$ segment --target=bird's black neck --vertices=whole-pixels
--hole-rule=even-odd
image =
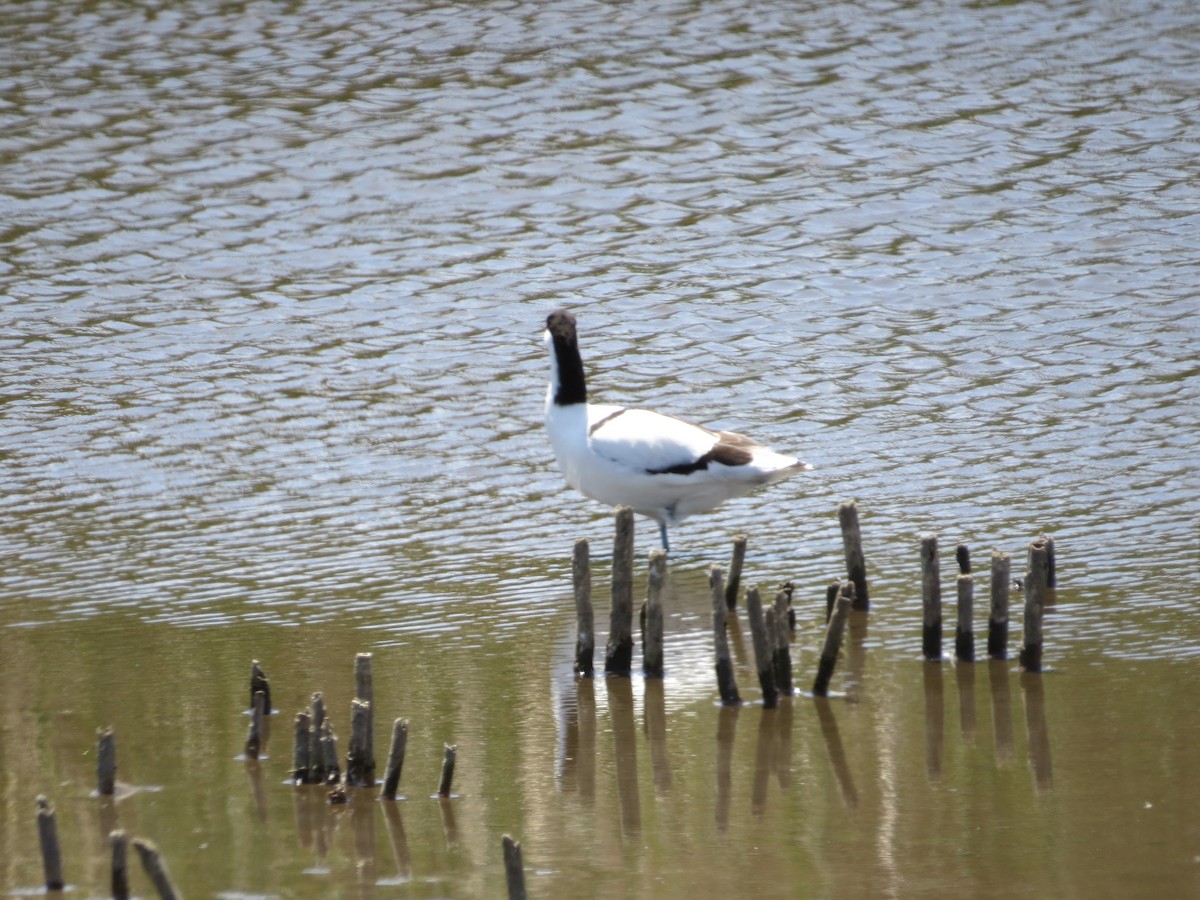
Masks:
[[[554,402],[558,407],[587,402],[587,394],[584,369],[576,338],[573,334],[569,337],[554,334],[552,341],[558,379],[557,388],[554,397]]]

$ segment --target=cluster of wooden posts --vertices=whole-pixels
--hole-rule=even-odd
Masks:
[[[344,771],[340,765],[335,732],[320,692],[312,694],[311,707],[295,715],[291,779],[294,785],[326,785],[330,803],[348,802],[348,787],[373,788],[376,784],[374,698],[371,653],[360,653],[355,660],[355,695],[351,710],[351,735]],[[795,628],[792,583],[785,582],[766,606],[757,587],[748,587],[744,596],[764,708],[775,708],[780,697],[795,694],[790,651],[791,633]],[[848,578],[831,582],[826,592],[826,631],[811,694],[827,697],[850,611],[866,612],[870,605],[858,513],[854,503],[842,503],[838,511]],[[629,677],[633,658],[633,513],[628,507],[617,509],[612,572],[612,601],[604,673]],[[728,576],[720,566],[712,566],[709,574],[717,687],[722,704],[741,704],[726,636],[727,617],[736,615],[746,549],[746,537],[735,538]],[[1044,534],[1030,544],[1025,578],[1016,582],[1025,592],[1024,639],[1018,662],[1027,673],[1042,671],[1042,614],[1048,590],[1056,586],[1054,540]],[[664,677],[662,592],[668,568],[665,551],[650,552],[647,595],[640,612],[645,677]],[[581,539],[575,543],[572,569],[577,622],[574,670],[581,677],[594,676],[595,638],[588,541]],[[925,535],[921,540],[923,615],[922,651],[927,660],[942,660],[942,609],[937,536]],[[990,659],[1007,659],[1011,564],[1010,554],[992,551],[990,579],[991,599],[986,650]],[[960,662],[974,662],[973,604],[974,584],[967,544],[955,548],[958,565],[955,655]],[[257,659],[250,668],[251,721],[244,751],[247,758],[257,759],[265,740],[265,718],[271,714],[270,684]],[[37,818],[47,890],[62,890],[64,884],[54,808],[44,796],[37,797]],[[379,799],[395,802],[407,745],[409,720],[396,718]],[[150,840],[133,839],[133,845],[152,884],[164,900],[179,897],[160,853]],[[116,747],[112,728],[98,731],[98,794],[111,797],[115,791]],[[127,863],[128,836],[122,829],[111,832],[113,898],[130,896]],[[526,897],[520,845],[504,834],[502,844],[509,898]],[[435,796],[449,800],[458,748],[445,744],[441,777]]]
[[[45,885],[48,891],[60,891],[66,888],[61,850],[58,837],[56,813],[52,804],[44,795],[38,795],[36,802],[38,836],[42,854]],[[135,838],[132,843],[144,870],[162,900],[176,900],[179,896],[162,856],[154,843],[147,839]],[[129,836],[122,828],[110,831],[111,865],[111,896],[116,900],[126,900],[130,895],[128,861]],[[98,796],[113,797],[116,792],[116,743],[113,728],[101,728],[97,734],[97,756]]]
[[[811,694],[827,697],[851,609],[865,614],[869,609],[869,595],[857,506],[851,502],[840,504],[838,512],[848,577],[831,582],[826,592],[826,629]],[[764,605],[759,589],[751,585],[745,592],[746,612],[751,632],[763,707],[774,708],[781,697],[794,694],[789,634],[795,629],[792,582],[784,582],[769,605]],[[633,664],[633,513],[629,507],[617,507],[613,555],[610,624],[603,671],[608,675],[629,676]],[[736,537],[727,579],[721,566],[710,567],[716,680],[722,704],[741,704],[726,636],[727,618],[736,613],[746,549],[746,537]],[[1054,539],[1042,534],[1029,548],[1027,573],[1022,582],[1025,592],[1024,644],[1019,657],[1021,669],[1030,672],[1042,671],[1042,615],[1047,589],[1055,587]],[[665,550],[650,551],[647,596],[641,608],[643,671],[647,678],[663,678],[663,618],[661,600],[667,562]],[[588,541],[581,539],[575,543],[572,569],[577,622],[574,670],[580,677],[594,676],[595,640]],[[923,651],[927,660],[942,660],[942,605],[936,535],[925,535],[921,541],[924,625]],[[1008,553],[993,551],[988,654],[993,659],[1006,659],[1011,560]],[[956,642],[956,658],[962,662],[974,662],[973,586],[968,545],[959,544],[955,553],[959,564]]]
[[[295,715],[293,761],[289,774],[294,785],[326,785],[330,804],[349,802],[348,787],[374,788],[375,779],[372,654],[360,652],[355,659],[355,693],[351,713],[351,736],[344,771],[338,760],[337,738],[321,692],[313,693],[311,707]],[[65,888],[55,809],[45,796],[37,796],[37,824],[42,854],[46,890],[59,891]],[[252,660],[250,681],[251,719],[244,749],[246,759],[257,760],[267,739],[266,719],[272,712],[269,681],[258,660]],[[137,838],[132,843],[153,886],[162,900],[174,900],[179,897],[161,853],[151,841]],[[395,802],[407,744],[409,720],[396,718],[379,800]],[[98,730],[97,758],[98,795],[112,797],[116,791],[116,740],[112,727]],[[110,832],[112,859],[111,895],[116,900],[126,900],[130,895],[127,861],[129,840],[124,830]],[[520,845],[506,834],[501,840],[510,898],[524,898],[524,876]],[[449,801],[457,756],[455,745],[445,745],[441,775],[435,797]]]

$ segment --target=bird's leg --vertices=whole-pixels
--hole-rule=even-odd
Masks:
[[[660,523],[660,533],[663,549],[669,553],[669,544],[666,523]]]

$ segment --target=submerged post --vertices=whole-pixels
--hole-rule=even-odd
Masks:
[[[991,556],[990,605],[987,646],[989,658],[1002,661],[1007,658],[1007,644],[1009,624],[1009,591],[1011,580],[1011,560],[1010,555],[994,549]]]
[[[869,608],[868,591],[862,542],[857,507],[854,502],[844,502],[839,505],[839,523],[842,537],[848,577],[855,585],[855,595],[853,609],[866,612]]]
[[[372,787],[374,783],[374,763],[369,750],[369,742],[370,720],[372,711],[370,702],[362,699],[352,700],[351,733],[346,761],[345,782],[347,786],[362,787]]]
[[[44,795],[39,795],[36,799],[38,833],[43,862],[43,868],[46,889],[50,891],[61,891],[65,885],[63,875],[61,854],[57,831],[56,814],[53,806]]]
[[[110,832],[111,868],[111,892],[113,900],[128,900],[129,894],[128,871],[128,839],[126,833],[120,829]]]
[[[1029,570],[1024,581],[1025,599],[1024,622],[1024,644],[1019,654],[1020,667],[1027,672],[1041,672],[1043,643],[1042,622],[1048,575],[1048,556],[1045,544],[1040,539],[1031,544],[1029,552]]]
[[[521,849],[521,845],[506,834],[502,838],[502,843],[505,865],[507,889],[509,900],[525,900],[526,895]]]
[[[575,542],[572,565],[572,574],[577,623],[574,670],[577,675],[591,678],[594,674],[594,653],[595,643],[589,544],[586,538],[580,538]]]
[[[647,595],[645,606],[645,633],[643,649],[643,664],[644,672],[647,677],[662,678],[664,673],[662,590],[666,575],[667,553],[663,550],[653,550],[649,556],[649,573]]]
[[[394,723],[390,748],[381,795],[382,800],[395,800],[404,762],[407,741],[408,719],[397,718]]]
[[[456,764],[457,746],[446,744],[444,748],[443,764],[438,791],[438,798],[449,798],[451,794],[452,781]]]
[[[790,599],[792,588],[790,581],[777,593],[773,608],[774,632],[773,666],[776,685],[783,696],[790,696],[794,693],[791,656],[790,652],[789,623]]]
[[[740,586],[740,581],[743,568],[747,544],[747,535],[738,535],[734,538],[732,555],[728,578],[726,583],[724,596],[727,610],[732,610],[736,609]]]
[[[923,654],[927,660],[940,660],[942,656],[942,621],[940,579],[938,564],[937,536],[933,534],[925,534],[921,540],[922,586],[923,610]]]
[[[957,614],[955,644],[956,658],[963,662],[973,662],[975,658],[973,623],[973,580],[971,574],[959,574],[956,581],[957,595]]]
[[[133,844],[139,856],[144,870],[158,891],[161,900],[178,900],[179,895],[171,879],[164,860],[157,848],[151,841],[142,839],[134,839]]]
[[[823,697],[828,696],[828,686],[835,668],[844,635],[845,627],[853,602],[855,588],[853,582],[844,582],[840,589],[827,627],[825,639],[819,662],[817,674],[813,684],[812,692],[814,696]]]
[[[1047,557],[1047,588],[1054,589],[1057,587],[1055,546],[1053,536],[1043,532],[1040,539],[1043,543],[1046,549]]]
[[[291,776],[293,784],[305,784],[310,782],[310,775],[312,768],[312,751],[311,717],[308,711],[296,713],[294,724],[294,738],[293,761]]]
[[[610,631],[606,651],[605,673],[628,677],[631,672],[633,642],[632,637],[632,599],[634,524],[632,508],[620,505],[617,509],[612,568],[612,603],[610,617]]]
[[[740,698],[734,675],[726,630],[726,622],[727,608],[725,604],[724,576],[721,568],[715,565],[711,567],[709,579],[713,612],[713,626],[715,665],[719,692],[722,704],[729,706],[741,704]]]
[[[263,715],[270,715],[271,709],[271,699],[269,681],[256,658],[252,663],[250,683],[250,709],[254,707],[255,694],[261,691],[266,697],[265,706]]]
[[[117,765],[116,760],[116,745],[114,731],[111,727],[97,729],[97,760],[98,794],[102,796],[113,796],[115,789],[115,781]]]
[[[746,594],[747,614],[752,635],[757,672],[763,696],[763,705],[766,710],[776,708],[778,701],[778,691],[774,681],[773,660],[773,642],[768,637],[761,599],[757,587],[750,587]]]

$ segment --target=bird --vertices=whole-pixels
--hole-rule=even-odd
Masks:
[[[692,515],[712,509],[730,499],[744,495],[758,487],[788,478],[812,467],[799,459],[773,451],[740,434],[707,428],[669,414],[615,405],[589,403],[584,367],[579,347],[576,317],[563,308],[548,314],[543,339],[550,352],[551,374],[545,402],[545,423],[556,459],[568,486],[597,501],[613,506],[625,505],[658,523],[663,549],[669,552],[668,530]]]

